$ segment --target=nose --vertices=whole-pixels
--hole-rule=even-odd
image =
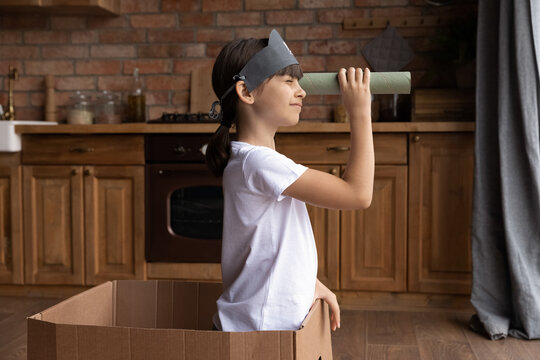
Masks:
[[[302,88],[298,82],[297,80],[297,84],[298,88],[296,94],[296,96],[301,98],[305,98],[307,94],[303,88]]]

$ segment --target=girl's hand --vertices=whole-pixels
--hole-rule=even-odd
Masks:
[[[338,72],[338,76],[343,102],[343,103],[351,121],[355,121],[359,118],[367,118],[371,122],[371,103],[370,80],[370,71],[367,67],[364,71],[360,68],[354,68],[352,67],[347,70],[343,68]]]
[[[338,328],[340,328],[340,311],[339,306],[336,295],[317,279],[316,282],[315,293],[313,302],[312,307],[317,299],[322,299],[328,304],[331,311],[331,328],[333,332]]]

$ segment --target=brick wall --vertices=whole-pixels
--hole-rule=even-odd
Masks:
[[[55,74],[57,79],[56,101],[59,106],[61,120],[65,120],[63,108],[75,90],[81,90],[94,95],[101,90],[110,90],[126,95],[130,86],[133,67],[139,67],[146,89],[148,118],[158,118],[162,112],[189,112],[190,71],[199,67],[211,65],[223,45],[236,37],[267,37],[272,27],[279,31],[299,60],[305,71],[336,71],[341,67],[368,65],[360,53],[363,46],[383,30],[343,30],[343,19],[351,17],[419,16],[434,15],[445,17],[455,17],[475,9],[476,0],[458,0],[452,6],[438,7],[427,6],[423,0],[121,0],[121,14],[116,17],[0,14],[0,104],[7,105],[8,65],[15,65],[21,76],[15,84],[15,104],[18,119],[44,119],[44,74]],[[430,65],[424,54],[429,48],[429,39],[436,31],[435,27],[399,28],[400,33],[408,40],[416,54],[412,62],[404,69],[412,72],[413,85],[421,85],[421,78]],[[330,120],[332,106],[340,100],[334,96],[312,96],[307,99],[301,118],[312,120]]]

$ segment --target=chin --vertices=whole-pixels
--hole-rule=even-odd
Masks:
[[[300,120],[300,118],[298,117],[292,120],[291,121],[288,126],[293,126],[298,124]]]
[[[279,123],[279,127],[288,127],[293,126],[298,124],[300,120],[299,116],[295,118],[283,118]]]

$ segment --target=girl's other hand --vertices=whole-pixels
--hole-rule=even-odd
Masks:
[[[313,302],[312,307],[317,299],[321,299],[326,302],[329,306],[331,313],[331,328],[333,332],[338,328],[340,328],[340,311],[339,306],[336,295],[317,279],[316,282],[315,293]]]
[[[342,68],[338,73],[338,77],[344,106],[350,118],[351,122],[357,119],[367,118],[371,122],[371,103],[370,80],[370,71],[367,67],[364,71],[363,69],[350,67],[348,70]]]

